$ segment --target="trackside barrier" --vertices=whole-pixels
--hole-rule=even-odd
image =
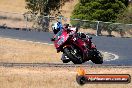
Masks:
[[[111,36],[128,37],[132,37],[132,24],[115,23],[110,22],[94,21],[78,19],[66,18],[62,16],[55,17],[53,16],[38,16],[34,14],[30,14],[26,13],[26,14],[17,13],[1,12],[0,10],[0,28],[9,29],[23,30],[30,31],[51,31],[51,26],[54,22],[58,21],[62,21],[63,25],[65,23],[69,23],[73,26],[76,26],[80,28],[80,30],[78,31],[80,31],[92,34],[98,36],[104,36],[102,35]]]

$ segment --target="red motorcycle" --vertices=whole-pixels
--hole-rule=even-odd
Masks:
[[[58,32],[54,37],[53,39],[52,37],[52,41],[54,41],[54,45],[56,48],[57,49],[57,53],[62,52],[63,52],[62,59],[63,63],[69,63],[67,62],[71,61],[75,64],[81,64],[87,61],[91,60],[93,63],[98,64],[102,64],[103,62],[103,58],[101,54],[96,48],[96,46],[92,43],[91,39],[93,38],[91,37],[90,37],[86,34],[85,38],[84,39],[81,37],[79,37],[77,32],[79,31],[75,28],[72,28],[68,29],[64,28],[63,30]]]

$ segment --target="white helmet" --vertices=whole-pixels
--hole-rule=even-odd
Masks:
[[[55,30],[57,30],[57,22],[52,24],[52,28],[53,32]]]

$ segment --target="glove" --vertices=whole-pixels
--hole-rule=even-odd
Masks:
[[[55,41],[55,38],[51,38],[51,41]]]
[[[83,33],[79,32],[78,35],[80,38],[86,38],[86,35]]]
[[[83,33],[81,33],[81,38],[86,38],[86,35]]]
[[[78,32],[77,35],[77,37],[81,38],[81,32]]]

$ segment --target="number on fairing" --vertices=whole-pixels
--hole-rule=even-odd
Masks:
[[[56,43],[59,45],[61,45],[64,41],[64,37],[63,37]]]

